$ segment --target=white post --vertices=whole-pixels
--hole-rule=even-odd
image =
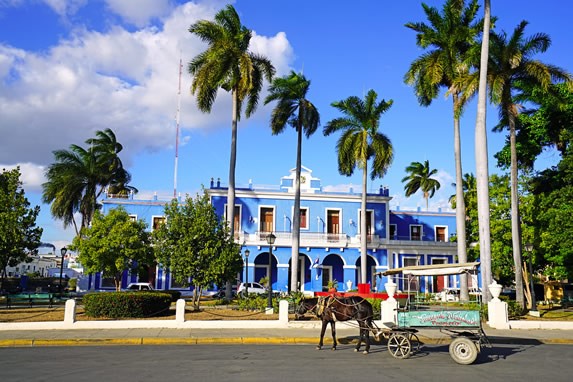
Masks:
[[[388,279],[390,280],[385,284],[385,288],[389,298],[381,303],[381,324],[384,326],[389,328],[395,326],[397,323],[397,310],[399,306],[398,301],[394,297],[396,290],[397,286],[392,279]]]
[[[64,323],[69,324],[73,324],[76,320],[76,301],[73,299],[68,299],[65,304],[65,308]]]
[[[186,303],[184,299],[178,299],[176,303],[176,322],[181,323],[185,322],[185,311]]]
[[[281,324],[288,325],[288,301],[286,300],[280,300],[279,303],[279,321]]]
[[[489,285],[488,288],[492,296],[492,300],[488,302],[488,325],[493,328],[498,329],[509,329],[508,308],[507,303],[500,300],[499,297],[502,288],[503,287],[494,280],[493,280],[492,284]]]

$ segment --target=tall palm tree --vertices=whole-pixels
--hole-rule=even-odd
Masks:
[[[342,133],[337,143],[338,163],[339,174],[348,176],[352,175],[357,166],[362,172],[361,217],[360,221],[361,227],[360,243],[361,257],[361,279],[364,284],[367,279],[367,226],[366,221],[368,166],[368,161],[372,159],[372,166],[369,177],[373,180],[384,175],[392,162],[393,158],[393,148],[389,138],[378,131],[380,116],[388,110],[393,105],[393,100],[377,102],[377,93],[373,90],[369,90],[363,101],[355,96],[330,104],[346,116],[333,119],[324,127],[323,134],[327,136],[335,132],[341,131]]]
[[[499,105],[500,127],[508,127],[510,147],[510,160],[512,240],[514,264],[515,268],[516,298],[518,303],[524,304],[522,275],[521,268],[521,235],[518,187],[518,167],[516,143],[516,123],[521,103],[528,100],[528,90],[533,86],[537,86],[545,90],[555,81],[571,81],[571,76],[563,70],[555,66],[543,63],[532,58],[535,54],[544,52],[549,48],[551,41],[550,37],[542,32],[527,38],[523,35],[528,22],[522,21],[514,30],[512,36],[508,38],[505,32],[491,34],[491,41],[489,55],[488,75],[489,91],[492,103]]]
[[[460,95],[461,91],[456,81],[470,70],[466,62],[468,53],[479,34],[481,21],[476,21],[476,17],[479,6],[476,0],[470,0],[466,7],[465,0],[446,0],[441,14],[437,8],[421,3],[429,23],[407,23],[406,26],[416,32],[417,45],[424,49],[430,49],[413,62],[405,76],[405,82],[414,86],[420,105],[429,106],[438,95],[441,88],[447,89],[447,94],[452,95],[454,118],[454,152],[456,171],[456,193],[458,202],[456,206],[456,223],[458,239],[457,251],[459,262],[467,262],[465,230],[465,208],[463,201],[462,179],[463,175],[461,157],[460,118],[466,101]],[[469,297],[466,277],[460,277],[460,298],[467,301]]]
[[[88,149],[72,144],[69,150],[54,150],[55,163],[51,164],[46,172],[47,181],[43,185],[43,194],[42,198],[44,203],[51,203],[51,212],[54,217],[63,220],[64,227],[73,225],[77,236],[81,230],[89,225],[97,206],[97,199],[107,187],[114,187],[118,193],[125,193],[129,191],[138,191],[134,187],[128,186],[131,176],[124,168],[118,154],[123,147],[115,140],[115,135],[110,129],[96,132],[97,139],[89,139],[85,142],[90,145]],[[81,213],[81,223],[79,227],[75,221],[74,213]]]
[[[419,190],[423,191],[423,196],[426,201],[426,208],[428,211],[429,200],[441,186],[438,180],[432,177],[437,173],[437,169],[430,169],[429,161],[427,159],[423,164],[419,162],[413,162],[408,166],[406,168],[406,172],[410,174],[403,178],[401,182],[407,182],[404,188],[405,190],[405,196],[408,197],[414,194]]]
[[[320,117],[317,108],[306,98],[311,82],[303,75],[291,71],[290,75],[274,79],[269,89],[269,94],[265,100],[265,104],[274,101],[278,102],[272,113],[271,122],[272,135],[277,135],[284,132],[287,124],[291,125],[297,132],[297,141],[294,208],[293,215],[291,269],[291,291],[298,291],[298,258],[300,242],[300,184],[302,141],[303,130],[308,139],[317,129],[320,123]]]
[[[236,160],[237,130],[237,123],[240,118],[243,101],[247,100],[246,115],[247,119],[256,109],[264,77],[270,82],[275,72],[273,65],[266,57],[253,53],[248,50],[252,34],[251,30],[242,25],[239,17],[233,5],[228,5],[215,15],[215,21],[201,20],[190,26],[189,32],[195,35],[208,44],[208,48],[193,59],[188,66],[188,71],[193,77],[191,89],[192,94],[196,95],[197,105],[202,112],[210,112],[220,88],[232,93],[232,132],[226,217],[229,224],[231,237],[234,237],[235,172]]]
[[[491,11],[490,0],[485,0],[484,5],[484,16],[483,31],[480,55],[478,96],[478,101],[475,131],[475,147],[476,169],[478,213],[479,239],[483,301],[488,303],[491,298],[488,287],[491,283],[491,256],[489,190],[488,158],[486,124],[486,112],[487,82],[489,47],[489,39],[491,23]]]

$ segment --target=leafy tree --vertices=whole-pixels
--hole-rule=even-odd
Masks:
[[[405,76],[405,83],[413,85],[420,104],[428,107],[434,99],[438,97],[441,88],[445,88],[448,94],[452,96],[454,120],[454,154],[456,170],[456,193],[458,201],[456,209],[456,216],[458,239],[458,258],[461,263],[467,261],[466,252],[464,221],[465,208],[463,199],[462,180],[463,175],[461,153],[460,120],[463,108],[468,99],[460,96],[464,77],[468,72],[470,68],[467,62],[469,51],[476,43],[476,39],[480,31],[481,21],[476,21],[476,17],[479,7],[477,0],[470,0],[466,6],[465,0],[448,0],[443,4],[442,13],[436,8],[421,3],[429,23],[407,23],[406,26],[416,32],[416,41],[418,46],[426,50],[421,56],[414,60]],[[469,299],[467,280],[464,276],[461,280],[461,299],[465,301]]]
[[[430,169],[429,161],[427,159],[424,163],[416,162],[412,162],[405,170],[410,174],[403,178],[401,182],[407,182],[404,188],[405,190],[405,196],[408,197],[414,194],[419,190],[421,190],[426,201],[426,208],[428,209],[429,200],[441,186],[441,185],[437,179],[431,177],[437,173],[437,169]]]
[[[346,116],[333,119],[325,126],[323,131],[326,136],[339,131],[343,132],[337,143],[339,173],[348,176],[352,175],[356,167],[362,170],[361,221],[361,280],[366,283],[367,277],[367,227],[366,220],[368,168],[368,161],[372,159],[372,167],[370,171],[370,176],[372,180],[385,174],[393,159],[393,150],[390,139],[385,135],[379,132],[380,116],[388,110],[393,105],[393,100],[377,102],[377,93],[373,90],[369,90],[363,101],[355,96],[330,104]]]
[[[307,139],[315,132],[320,122],[320,118],[317,108],[306,98],[311,82],[303,75],[292,72],[287,76],[274,79],[269,89],[269,94],[265,100],[265,104],[274,101],[278,101],[277,106],[272,110],[271,125],[273,135],[283,133],[287,124],[291,125],[297,132],[297,142],[294,207],[291,268],[291,291],[298,291],[298,257],[300,241],[300,184],[302,141],[303,129]]]
[[[497,33],[492,33],[489,57],[488,76],[488,81],[490,88],[490,98],[493,103],[499,105],[499,112],[502,123],[497,127],[498,131],[507,125],[509,131],[509,135],[511,162],[510,168],[511,182],[511,201],[513,248],[513,257],[516,270],[521,270],[521,238],[518,187],[518,167],[516,141],[516,122],[521,103],[528,100],[528,92],[523,90],[537,86],[546,90],[553,81],[570,81],[571,79],[568,73],[555,66],[543,63],[533,58],[535,54],[544,52],[549,48],[551,41],[548,35],[541,33],[526,38],[524,32],[528,22],[522,21],[515,29],[509,39],[505,32]],[[524,303],[522,272],[516,271],[515,280],[517,294],[516,299],[523,307]]]
[[[27,260],[30,252],[34,251],[39,247],[42,233],[42,228],[36,226],[36,219],[40,211],[40,207],[38,206],[31,208],[30,204],[25,195],[20,178],[20,167],[10,170],[3,169],[0,175],[0,270],[2,276],[0,280],[0,290],[2,290],[7,266],[14,266]]]
[[[166,222],[158,229],[153,231],[156,257],[162,266],[170,271],[173,278],[179,283],[191,283],[195,286],[193,294],[193,306],[198,310],[202,289],[214,284],[221,285],[236,276],[243,266],[239,245],[235,243],[229,232],[226,222],[220,221],[213,207],[210,203],[208,195],[204,194],[195,198],[187,197],[184,204],[180,204],[175,199],[165,207]]]
[[[96,138],[87,140],[88,148],[86,149],[74,144],[70,145],[70,150],[57,150],[53,152],[56,162],[50,165],[46,172],[47,182],[43,184],[43,202],[51,205],[52,216],[63,221],[65,227],[73,225],[77,236],[81,229],[88,227],[97,208],[97,199],[107,187],[115,193],[122,194],[132,191],[137,192],[135,188],[127,185],[132,177],[124,168],[118,154],[122,149],[112,130],[108,129],[104,131],[96,131]],[[81,226],[77,225],[74,214],[79,212],[81,216]]]
[[[113,278],[116,290],[120,290],[123,271],[130,271],[137,274],[145,265],[153,263],[153,252],[150,234],[146,230],[148,225],[142,220],[134,221],[122,207],[110,210],[106,216],[99,211],[95,212],[91,226],[83,229],[80,236],[76,236],[69,248],[78,252],[80,261],[88,273],[102,272],[103,276]]]
[[[232,93],[232,131],[227,208],[226,218],[229,223],[231,236],[234,236],[234,215],[237,124],[240,118],[243,102],[247,99],[246,117],[250,116],[256,109],[260,92],[262,88],[263,78],[270,82],[275,72],[273,65],[266,57],[248,51],[249,46],[252,35],[252,31],[242,25],[239,17],[233,5],[228,5],[215,15],[215,21],[201,20],[190,26],[189,32],[195,35],[208,44],[208,48],[193,59],[188,66],[188,71],[193,77],[191,89],[192,93],[196,94],[197,104],[201,111],[210,113],[213,104],[220,88]]]

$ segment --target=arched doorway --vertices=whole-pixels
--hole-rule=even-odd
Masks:
[[[361,261],[360,256],[356,261],[355,265],[356,265],[355,279],[357,280],[357,284],[365,283],[370,284],[370,290],[376,290],[376,279],[377,279],[375,275],[376,271],[376,260],[371,256],[367,254],[367,279],[365,282],[361,280]]]
[[[271,257],[271,263],[269,268],[269,252],[262,252],[255,258],[254,263],[254,278],[253,282],[260,282],[261,279],[268,277],[270,268],[272,288],[276,290],[277,280],[277,260],[274,254]]]
[[[311,268],[311,260],[307,255],[303,253],[299,253],[298,260],[299,258],[298,271],[298,276],[297,283],[299,291],[304,291],[310,289],[311,277],[310,266]],[[290,292],[290,288],[292,277],[291,271],[292,263],[292,257],[289,261],[288,280],[288,289]]]
[[[341,285],[344,281],[344,262],[342,258],[339,254],[330,254],[326,256],[322,262],[322,278],[322,290],[324,291],[328,289],[327,286],[330,280],[336,280],[340,284],[339,287],[341,287]]]

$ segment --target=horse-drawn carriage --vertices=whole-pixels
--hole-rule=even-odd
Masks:
[[[303,300],[297,309],[297,316],[309,311],[314,313],[322,319],[322,327],[318,349],[322,347],[326,325],[331,324],[334,351],[337,345],[335,322],[356,320],[360,329],[360,338],[354,350],[359,351],[363,340],[366,345],[364,353],[369,353],[370,344],[369,335],[371,332],[377,340],[382,336],[388,339],[388,350],[394,358],[405,359],[416,353],[422,346],[417,334],[420,329],[437,329],[450,335],[452,339],[449,350],[452,359],[459,364],[470,364],[475,361],[483,345],[491,346],[482,327],[481,310],[481,295],[477,293],[471,294],[476,300],[467,302],[437,301],[425,293],[419,293],[420,278],[434,278],[476,273],[479,263],[466,263],[464,264],[446,264],[397,268],[382,272],[381,275],[394,277],[406,292],[408,297],[402,308],[396,301],[396,321],[387,328],[379,328],[373,320],[373,309],[368,301],[358,296],[346,298],[335,296]]]
[[[420,293],[418,286],[421,278],[436,280],[440,277],[447,277],[464,274],[476,276],[479,265],[478,261],[473,263],[414,266],[392,269],[381,273],[385,276],[397,276],[408,297],[403,307],[398,307],[396,325],[390,328],[391,331],[388,336],[388,349],[391,355],[396,358],[407,358],[419,349],[419,341],[416,334],[419,329],[436,329],[448,334],[453,339],[449,346],[449,353],[453,360],[460,364],[470,364],[475,361],[483,345],[491,346],[482,327],[481,306],[481,294],[478,289],[469,294],[471,301],[465,302],[452,301],[448,299],[437,301],[425,293]],[[415,287],[415,291],[411,291],[411,287]]]

